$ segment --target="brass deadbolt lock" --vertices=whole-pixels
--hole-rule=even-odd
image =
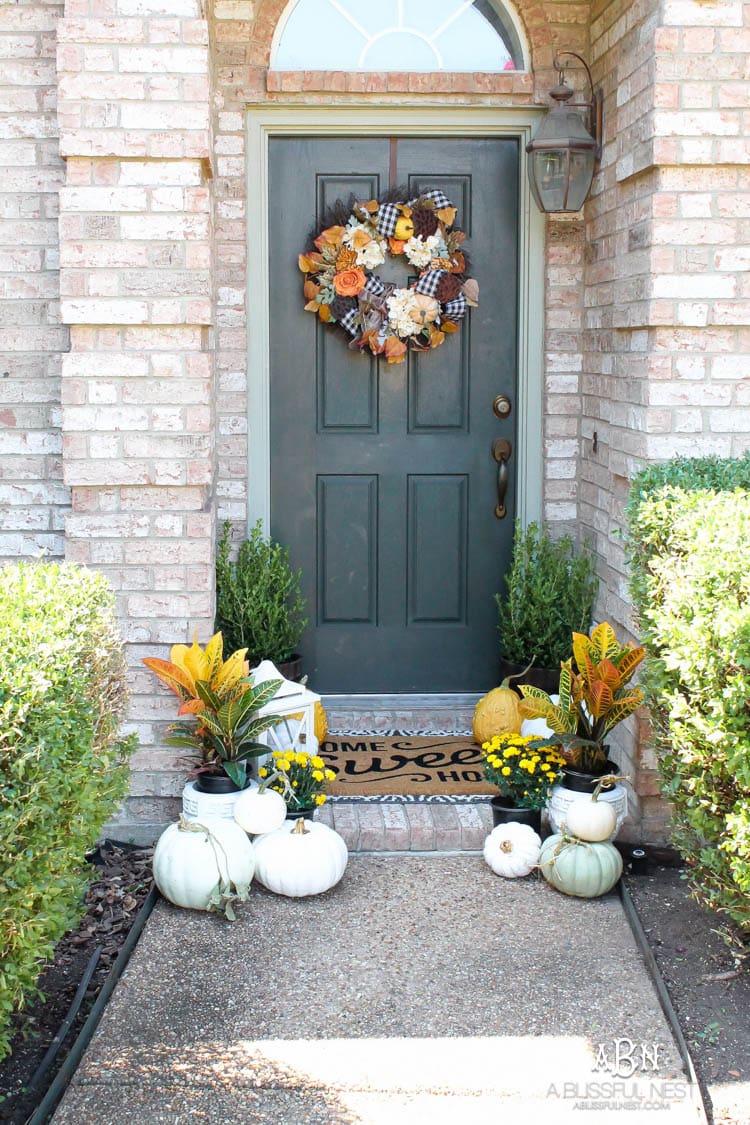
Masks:
[[[510,414],[512,409],[511,401],[504,395],[499,395],[495,397],[493,404],[493,411],[496,416],[501,419],[507,418]]]

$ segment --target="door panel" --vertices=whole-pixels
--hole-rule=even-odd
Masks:
[[[408,624],[438,623],[466,624],[467,586],[468,478],[464,476],[410,475],[408,479],[407,544]]]
[[[511,139],[437,139],[391,138],[278,138],[270,141],[271,351],[271,532],[289,547],[294,567],[301,567],[310,623],[301,647],[312,686],[326,692],[478,691],[495,683],[497,660],[495,595],[509,561],[515,511],[516,455],[511,458],[506,520],[496,520],[497,466],[490,453],[493,439],[504,436],[515,443],[514,414],[501,422],[491,408],[497,393],[516,401],[518,143]],[[467,232],[472,275],[480,282],[480,303],[441,348],[429,353],[409,353],[407,362],[396,366],[347,348],[346,341],[303,310],[302,279],[296,261],[326,207],[338,199],[375,197],[398,184],[408,184],[410,196],[437,186],[458,206],[457,225]],[[387,277],[395,262],[378,270]],[[395,150],[394,184],[389,180]]]

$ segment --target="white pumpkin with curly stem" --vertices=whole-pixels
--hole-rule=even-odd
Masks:
[[[495,874],[508,878],[516,878],[528,875],[538,862],[541,848],[541,838],[529,825],[513,822],[497,825],[486,839],[483,854],[485,860]]]
[[[200,910],[225,909],[229,899],[245,900],[254,874],[255,865],[253,848],[246,834],[232,819],[207,819],[203,824],[181,816],[178,822],[169,826],[160,837],[153,856],[154,880],[161,894],[176,906]]]

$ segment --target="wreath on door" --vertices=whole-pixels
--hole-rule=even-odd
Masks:
[[[425,351],[441,346],[447,336],[457,332],[468,307],[478,305],[478,283],[466,274],[470,265],[464,247],[465,232],[453,226],[457,209],[440,189],[427,189],[414,199],[403,201],[408,189],[401,188],[367,202],[339,201],[325,213],[321,233],[311,232],[309,250],[299,256],[299,267],[304,275],[305,310],[316,314],[323,323],[342,330],[349,339],[349,348],[385,355],[387,363],[402,363],[408,350]],[[386,281],[373,272],[389,256],[402,257],[420,272],[416,280],[406,288]]]

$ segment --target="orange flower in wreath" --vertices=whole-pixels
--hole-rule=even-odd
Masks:
[[[358,294],[364,289],[366,281],[366,276],[363,270],[359,269],[349,269],[335,274],[333,280],[334,289],[339,296],[348,297],[352,297]]]

